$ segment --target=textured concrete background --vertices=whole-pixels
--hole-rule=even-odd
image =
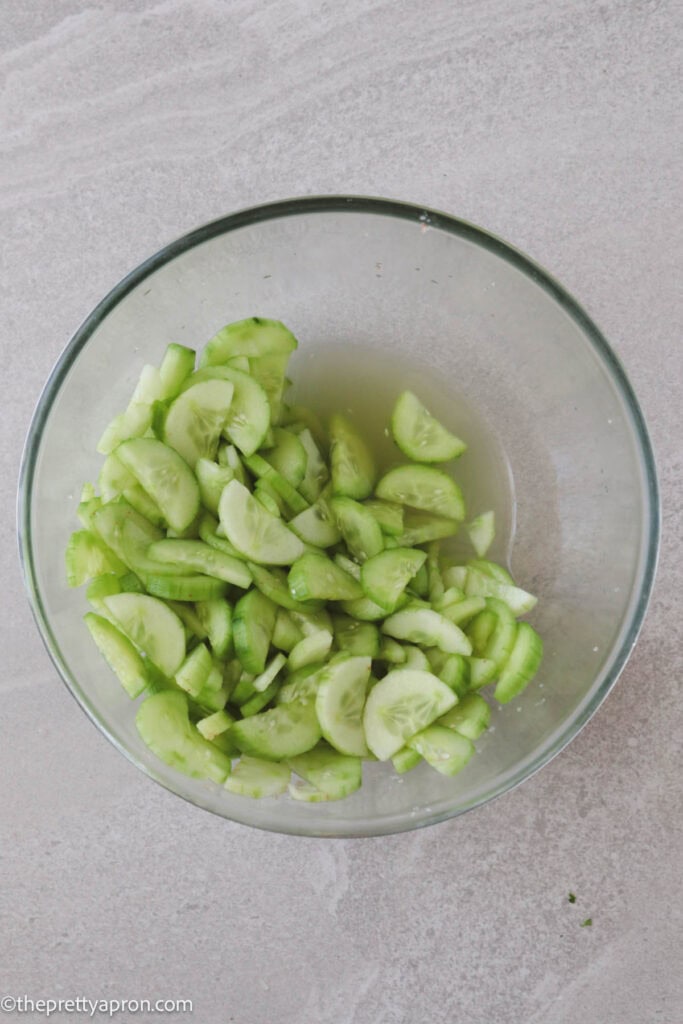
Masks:
[[[191,998],[201,1024],[575,1024],[679,1024],[683,1019],[681,864],[681,428],[681,6],[672,0],[460,0],[312,2],[308,0],[104,0],[2,0],[0,18],[0,137],[2,425],[0,436],[3,609],[0,988],[10,995]],[[61,685],[42,648],[21,590],[13,533],[15,483],[22,442],[39,388],[70,334],[98,299],[128,270],[174,236],[234,208],[294,194],[340,191],[405,198],[454,212],[504,235],[547,266],[582,300],[612,341],[641,399],[657,451],[664,499],[664,540],[657,588],[638,647],[612,696],[568,750],[520,789],[463,819],[415,834],[372,841],[299,841],[232,826],[194,809],[147,781],[95,731]]]

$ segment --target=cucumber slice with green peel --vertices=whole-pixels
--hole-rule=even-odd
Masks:
[[[274,433],[275,446],[267,452],[264,457],[269,464],[295,488],[299,487],[306,475],[307,453],[298,436],[282,428],[275,428]]]
[[[246,563],[210,546],[199,540],[186,540],[166,539],[153,543],[148,550],[148,556],[155,561],[192,570],[226,582],[246,590],[252,584],[252,575]]]
[[[433,602],[435,610],[442,611],[450,606],[465,600],[466,596],[463,590],[457,587],[450,586],[446,589],[441,597]]]
[[[359,757],[344,755],[322,743],[309,751],[287,761],[290,769],[330,800],[342,799],[360,788],[362,780],[362,763]]]
[[[408,747],[402,747],[391,759],[394,769],[399,775],[404,774],[418,766],[423,760],[420,754],[416,751]]]
[[[289,522],[289,528],[304,542],[320,548],[327,548],[338,543],[341,539],[341,534],[325,494],[321,494],[317,501],[309,508],[295,516]]]
[[[317,601],[304,604],[292,596],[288,586],[286,573],[282,570],[277,568],[266,569],[254,563],[248,563],[256,587],[267,597],[282,608],[293,611],[303,611],[314,610],[318,605]]]
[[[472,560],[468,563],[468,567],[475,569],[487,576],[491,577],[501,583],[515,586],[515,581],[507,569],[497,563],[482,558]],[[466,576],[462,578],[466,580]]]
[[[246,370],[259,384],[266,394],[270,405],[271,423],[275,424],[279,423],[282,413],[283,396],[287,386],[286,371],[289,358],[289,353],[284,354],[272,354],[249,358]]]
[[[518,630],[518,626],[512,613],[506,603],[494,598],[487,598],[487,610],[495,615],[495,624],[482,653],[485,658],[494,662],[496,667],[496,673],[500,672],[506,664],[510,656],[514,646]],[[483,611],[480,615],[486,614]]]
[[[295,780],[288,785],[288,793],[291,798],[299,802],[317,803],[318,802],[327,802],[330,798],[322,791],[311,784],[304,781]]]
[[[298,703],[309,703],[313,702],[327,666],[323,662],[306,666],[291,673],[277,695],[277,704]]]
[[[453,536],[458,532],[459,521],[438,516],[423,512],[407,510],[404,514],[404,528],[402,534],[395,539],[400,546],[410,547]]]
[[[185,387],[170,406],[166,414],[163,427],[163,441],[178,452],[192,470],[200,458],[215,459],[221,434],[226,424],[232,407],[234,387],[230,379],[207,379],[196,382],[193,374],[188,380]]]
[[[282,651],[289,653],[303,637],[304,634],[294,622],[291,616],[281,607],[279,607],[276,616],[275,624],[272,639],[272,645]]]
[[[205,687],[213,668],[213,662],[210,652],[204,644],[199,643],[185,659],[175,675],[175,680],[179,687],[193,697],[197,698]]]
[[[465,589],[467,596],[480,596],[497,598],[505,602],[511,610],[515,616],[524,615],[533,609],[537,603],[537,598],[520,588],[500,582],[470,567],[468,570]]]
[[[254,689],[257,693],[263,693],[268,689],[284,667],[287,662],[286,658],[282,653],[278,653],[273,657],[264,670],[254,679],[252,684]]]
[[[304,609],[300,607],[298,610],[290,609],[290,614],[293,620],[302,632],[304,636],[309,636],[322,630],[329,632],[333,632],[332,620],[328,611],[324,608],[315,608],[308,607]]]
[[[396,548],[380,553],[369,559],[361,568],[361,584],[366,596],[387,612],[391,612],[395,609],[398,600],[411,580],[425,563],[426,556],[425,552],[406,548]]]
[[[470,674],[469,685],[469,690],[476,691],[491,682],[495,677],[497,673],[497,666],[495,661],[487,659],[475,657],[469,659]]]
[[[363,725],[367,744],[372,753],[380,760],[387,760],[395,755],[409,739],[447,712],[457,701],[456,695],[440,680],[430,673],[406,669],[397,669],[389,673],[374,686],[368,696],[363,717]]]
[[[352,559],[341,553],[334,554],[334,561],[342,570],[346,572],[359,582],[361,581],[361,566]]]
[[[293,671],[324,660],[329,653],[332,645],[333,636],[330,632],[322,630],[304,638],[291,650],[288,660],[289,669]]]
[[[294,513],[301,513],[309,507],[307,502],[291,484],[264,458],[257,453],[248,457],[244,456],[244,462],[251,473],[258,478],[267,482]]]
[[[428,764],[443,775],[453,776],[460,772],[466,765],[475,752],[474,746],[470,739],[458,732],[438,724],[434,724],[423,730],[408,740],[408,746],[422,756]]]
[[[235,476],[234,470],[227,466],[221,466],[216,463],[204,458],[200,458],[195,465],[195,472],[203,505],[213,513],[217,514],[221,495],[224,488]]]
[[[288,583],[290,591],[296,599],[302,601],[312,599],[343,601],[352,600],[363,596],[363,589],[359,583],[323,554],[306,553],[293,563],[288,576]]]
[[[435,540],[429,544],[426,563],[428,572],[429,588],[428,596],[430,603],[434,604],[442,598],[445,592],[445,587],[441,573],[439,560],[441,543],[441,540]]]
[[[360,503],[348,497],[333,497],[329,504],[344,541],[352,556],[362,562],[379,554],[385,548],[381,529],[372,513]]]
[[[73,533],[67,546],[65,559],[66,563],[67,582],[70,587],[77,587],[90,580],[108,573],[125,573],[127,566],[104,542],[99,536],[86,530],[81,530]]]
[[[538,671],[543,655],[543,643],[540,636],[528,623],[523,622],[518,624],[514,645],[508,659],[501,672],[494,693],[495,699],[502,703],[507,703],[521,693]]]
[[[92,517],[93,528],[102,540],[130,570],[135,571],[137,565],[147,563],[146,552],[149,545],[163,537],[163,532],[133,509],[125,499],[120,498],[103,505]]]
[[[432,669],[438,676],[459,698],[465,695],[470,687],[470,661],[460,654],[452,654],[447,656],[438,669]]]
[[[279,519],[267,512],[242,484],[233,479],[224,489],[219,506],[220,522],[230,543],[248,559],[258,564],[275,565],[292,564],[303,554],[304,548],[302,541]]]
[[[472,646],[468,638],[460,629],[439,613],[432,610],[419,608],[403,610],[395,613],[385,620],[381,628],[384,633],[398,640],[404,640],[423,646],[435,646],[447,653],[470,655],[472,651]]]
[[[272,709],[235,723],[230,732],[232,737],[242,752],[269,760],[281,760],[294,757],[313,748],[321,738],[321,732],[313,705],[297,702],[278,705]]]
[[[333,619],[335,641],[340,651],[344,651],[353,656],[363,656],[374,658],[378,656],[380,645],[379,629],[372,623],[357,621],[346,615],[336,615]]]
[[[468,571],[466,566],[450,566],[442,570],[442,577],[446,590],[455,588],[462,592],[462,597],[464,597]]]
[[[401,535],[403,531],[404,512],[401,506],[392,502],[384,501],[380,499],[369,499],[364,502],[364,506],[373,516],[380,527],[383,533],[397,537]]]
[[[492,510],[478,515],[466,526],[466,530],[472,544],[477,554],[478,558],[483,559],[495,538],[495,514]]]
[[[160,525],[164,518],[157,504],[138,481],[134,475],[121,461],[113,451],[104,461],[98,479],[103,501],[107,502],[122,496],[143,516],[156,525]]]
[[[258,590],[254,589],[250,591],[239,600],[235,606],[233,620],[233,639],[236,655],[246,671],[258,675],[264,671],[274,629],[277,607]]]
[[[129,572],[120,577],[120,592],[129,593],[145,593],[145,586],[136,574],[132,572]]]
[[[406,655],[403,646],[386,635],[381,638],[379,653],[378,651],[377,659],[393,665],[403,665],[406,661]]]
[[[207,513],[200,518],[198,529],[199,536],[203,542],[215,549],[235,558],[239,558],[246,562],[245,556],[240,552],[224,537],[218,535],[219,524],[210,513]]]
[[[203,575],[163,575],[146,572],[144,576],[144,583],[148,593],[157,597],[177,601],[206,601],[223,597],[228,589],[228,585],[225,581]]]
[[[175,613],[171,611],[165,603],[155,597],[141,594],[123,593],[112,595],[103,599],[106,609],[129,639],[152,661],[163,674],[170,678],[174,676],[185,658],[185,634],[182,622]]]
[[[367,657],[355,657],[341,656],[328,664],[322,671],[315,696],[315,709],[322,733],[329,744],[342,754],[360,757],[367,756],[368,748],[363,729],[363,712],[366,700],[367,686],[371,668],[371,659]]]
[[[465,515],[464,501],[460,489],[453,479],[442,471],[429,466],[412,464],[399,466],[391,470],[382,477],[376,486],[376,495],[380,498],[453,520],[462,520]]]
[[[405,668],[409,668],[421,671],[431,672],[430,664],[426,655],[419,647],[412,645],[404,644],[403,649],[405,654],[405,658],[404,662]]]
[[[207,633],[195,610],[195,606],[191,603],[187,603],[174,601],[166,601],[169,606],[182,621],[188,634],[188,638],[195,637],[200,640],[205,640],[207,637]],[[141,586],[140,592],[144,593],[144,587]]]
[[[109,618],[109,615],[104,604],[104,598],[122,592],[121,582],[119,576],[113,573],[107,573],[94,578],[86,590],[86,598],[99,614]]]
[[[495,613],[487,607],[483,611],[476,615],[466,628],[466,634],[470,639],[472,644],[474,656],[483,657],[487,649],[488,645],[497,623],[498,619]]]
[[[178,691],[167,690],[148,697],[140,706],[136,715],[136,725],[141,738],[157,757],[172,767],[193,778],[206,778],[222,784],[231,771],[231,762],[228,756],[204,738],[190,722],[187,696]]]
[[[343,416],[336,414],[330,419],[330,434],[331,440],[330,451],[332,486],[334,494],[360,500],[366,498],[371,494],[376,478],[376,471],[373,458],[365,442],[351,423]]]
[[[282,684],[280,679],[275,679],[262,691],[256,693],[240,706],[240,713],[243,719],[251,717],[259,713],[271,703],[277,695],[280,689]]]
[[[224,710],[220,710],[204,718],[197,722],[196,726],[201,735],[206,739],[213,742],[220,736],[227,732],[234,723],[235,719],[230,713]]]
[[[378,605],[368,597],[363,596],[359,598],[342,602],[341,607],[346,614],[353,618],[363,622],[376,622],[385,618],[387,614],[386,610]]]
[[[232,643],[232,607],[228,601],[220,598],[212,600],[196,602],[196,613],[208,639],[213,653],[216,658],[225,659],[231,651]]]
[[[269,513],[279,518],[282,518],[284,502],[281,499],[264,480],[259,480],[253,491],[254,496],[263,506]]]
[[[297,341],[294,335],[278,320],[259,317],[253,317],[228,324],[220,330],[207,342],[200,360],[200,366],[211,366],[224,363],[229,359],[239,356],[245,356],[251,359],[269,355],[288,355],[297,348]]]
[[[135,699],[146,689],[150,681],[150,674],[145,662],[129,639],[106,618],[89,611],[83,618],[96,645],[130,698]]]
[[[232,469],[237,480],[247,487],[248,482],[248,478],[245,470],[242,464],[240,456],[234,445],[224,442],[219,445],[217,459],[219,465],[228,467]]]
[[[92,497],[86,501],[81,500],[77,509],[77,516],[83,528],[91,532],[95,529],[94,528],[92,520],[95,513],[102,507],[103,501],[101,497]]]
[[[429,591],[429,578],[426,564],[423,564],[410,583],[410,589],[420,597],[427,598]]]
[[[397,400],[391,418],[391,429],[394,440],[401,451],[409,458],[416,462],[429,463],[442,462],[459,457],[466,449],[466,444],[449,431],[433,417],[412,391],[404,391]]]
[[[302,429],[307,427],[320,451],[325,455],[329,450],[329,437],[318,415],[312,410],[307,407],[298,405],[284,406],[281,418],[284,425],[295,432],[300,433]]]
[[[232,703],[240,707],[254,696],[256,692],[253,686],[253,682],[256,677],[252,674],[243,671],[234,687],[230,698]]]
[[[237,763],[225,783],[225,788],[233,793],[254,799],[274,797],[286,792],[290,781],[291,773],[289,768],[283,764],[254,757],[243,755]]]
[[[456,625],[461,626],[467,623],[477,614],[485,608],[485,598],[471,597],[450,604],[440,609],[441,614]]]
[[[131,438],[142,436],[152,425],[152,405],[162,397],[163,387],[159,371],[151,365],[144,365],[129,404],[124,412],[114,418],[105,430],[97,446],[97,452],[106,455],[113,451],[120,443]]]
[[[306,454],[306,467],[304,476],[301,481],[298,488],[305,499],[312,504],[318,499],[329,478],[329,472],[310,429],[305,427],[296,434]]]
[[[179,393],[185,380],[189,377],[194,370],[196,354],[194,350],[176,343],[170,343],[167,348],[159,368],[159,375],[162,387],[162,397],[166,400],[175,398]]]
[[[491,715],[491,709],[487,702],[479,695],[475,693],[471,693],[464,696],[457,705],[438,720],[437,724],[444,727],[454,729],[472,741],[476,740],[489,726]]]
[[[250,359],[246,356],[235,356],[235,357],[228,359],[224,365],[230,368],[236,369],[247,374],[251,372],[250,365]]]

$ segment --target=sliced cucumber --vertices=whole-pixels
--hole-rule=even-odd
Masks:
[[[253,688],[258,693],[266,692],[288,661],[282,653],[277,653],[271,660],[265,668],[253,681]]]
[[[211,547],[235,558],[239,558],[246,561],[245,556],[240,552],[223,536],[219,536],[217,531],[221,528],[219,524],[210,513],[205,513],[200,519],[198,529],[199,537],[207,544]]]
[[[380,498],[453,520],[463,520],[465,513],[464,501],[460,489],[453,479],[442,471],[429,466],[412,464],[399,466],[391,470],[382,477],[376,487],[376,495]]]
[[[485,607],[485,598],[471,597],[450,604],[440,609],[442,615],[447,618],[456,625],[461,626],[469,621]]]
[[[258,675],[264,671],[275,624],[276,606],[258,590],[251,590],[235,604],[233,620],[233,640],[236,654],[246,671]]]
[[[70,587],[77,587],[88,581],[104,574],[112,573],[117,574],[125,572],[127,567],[114,551],[108,548],[101,538],[86,530],[81,530],[73,533],[69,541],[66,552],[66,560],[67,582]]]
[[[284,502],[269,484],[264,480],[259,480],[254,488],[253,495],[264,507],[269,513],[279,518],[282,517],[285,506]]]
[[[290,768],[329,800],[342,799],[360,788],[362,779],[362,765],[360,757],[346,756],[322,743],[309,751],[289,760],[288,764]]]
[[[462,655],[458,654],[449,654],[443,661],[438,669],[434,669],[435,673],[460,698],[465,695],[470,687],[470,668],[471,662]]]
[[[336,544],[341,540],[341,534],[324,491],[312,506],[292,518],[288,524],[291,530],[305,543],[321,548],[327,548]]]
[[[206,601],[216,599],[224,596],[228,589],[228,584],[224,581],[204,575],[162,575],[146,572],[144,578],[145,586],[148,592],[156,597],[178,601]]]
[[[350,575],[359,582],[361,581],[361,567],[358,563],[339,552],[334,555],[334,561],[341,569]]]
[[[300,430],[297,435],[300,442],[306,454],[306,467],[304,476],[299,486],[299,491],[309,503],[314,503],[320,495],[329,478],[329,472],[311,431],[307,427]]]
[[[291,672],[311,664],[323,661],[328,655],[332,645],[333,636],[330,632],[322,630],[304,638],[296,644],[289,655],[288,665]]]
[[[267,512],[242,484],[233,479],[224,489],[219,506],[220,522],[230,543],[248,559],[259,564],[281,565],[294,563],[304,552],[303,542],[279,519]]]
[[[496,662],[488,659],[480,658],[472,656],[469,660],[470,673],[469,684],[469,689],[475,691],[490,683],[495,677],[497,673],[497,669]]]
[[[421,671],[431,671],[430,664],[426,655],[419,647],[412,645],[403,645],[403,649],[405,653],[405,667]]]
[[[537,672],[543,655],[543,644],[540,636],[527,622],[518,623],[515,641],[508,660],[501,672],[494,693],[495,699],[502,703],[507,703],[522,692]]]
[[[159,369],[159,375],[162,387],[162,397],[166,400],[175,398],[179,393],[184,382],[194,370],[196,354],[194,350],[176,343],[170,343],[167,348]]]
[[[380,760],[387,760],[392,757],[404,746],[405,742],[444,714],[456,703],[457,699],[454,693],[434,675],[410,669],[398,669],[389,673],[374,686],[367,699],[363,720],[366,742],[372,753]]]
[[[414,750],[408,747],[402,747],[391,759],[395,771],[399,774],[404,774],[418,766],[422,761],[421,755]]]
[[[150,682],[150,674],[145,662],[129,639],[107,619],[90,611],[84,616],[84,620],[98,648],[130,698],[135,699],[146,689]]]
[[[279,607],[276,616],[275,624],[272,639],[272,645],[282,651],[290,652],[303,637],[303,633],[295,623],[290,615],[281,607]]]
[[[288,576],[288,584],[291,592],[296,599],[302,601],[312,599],[343,601],[353,600],[363,595],[362,587],[356,580],[323,554],[308,553],[303,555],[293,564]]]
[[[157,757],[172,767],[194,778],[206,778],[222,784],[231,771],[231,760],[213,744],[206,740],[190,722],[187,697],[181,692],[168,690],[150,696],[139,707],[136,717],[136,725],[141,738]]]
[[[491,715],[491,708],[481,696],[475,693],[471,693],[464,696],[457,705],[438,720],[438,725],[453,729],[472,741],[476,740],[488,727]]]
[[[412,392],[406,391],[399,396],[393,411],[391,421],[392,434],[397,445],[404,454],[414,461],[428,463],[441,462],[456,458],[466,450],[466,445],[435,419]]]
[[[201,735],[206,739],[212,742],[229,730],[235,721],[234,717],[224,710],[220,710],[198,721],[196,726]]]
[[[379,631],[373,623],[357,621],[346,615],[336,615],[333,620],[335,641],[339,649],[353,656],[364,656],[372,658],[377,657],[379,650]]]
[[[152,422],[152,405],[162,397],[163,387],[159,371],[151,365],[145,365],[126,411],[115,417],[105,430],[97,446],[97,451],[106,455],[110,453],[122,442],[131,438],[139,437],[146,433]]]
[[[283,410],[282,422],[295,432],[300,433],[305,427],[310,431],[318,447],[322,453],[327,453],[329,446],[329,439],[326,431],[318,415],[308,407],[296,405],[289,406],[284,405]]]
[[[287,386],[286,371],[290,353],[284,354],[272,354],[249,358],[246,370],[259,384],[266,394],[269,402],[271,423],[275,424],[279,423],[282,413],[283,394]]]
[[[458,732],[438,724],[434,724],[423,730],[408,740],[408,746],[422,756],[435,770],[447,776],[454,776],[463,769],[475,752],[473,744],[467,737]]]
[[[212,381],[219,381],[233,385],[232,400],[221,428],[224,436],[246,456],[250,456],[264,444],[270,427],[270,407],[267,395],[259,383],[246,372],[227,366],[213,366],[198,370],[188,381],[186,386],[194,387]]]
[[[292,596],[288,586],[286,573],[282,570],[277,568],[266,569],[254,563],[248,563],[256,587],[267,597],[282,608],[293,611],[304,611],[311,610],[318,605],[314,602],[304,604]]]
[[[313,748],[322,736],[314,709],[311,705],[298,702],[279,705],[272,709],[235,723],[231,730],[231,736],[243,753],[276,761],[294,757]]]
[[[166,415],[163,428],[163,440],[180,454],[188,465],[193,469],[200,458],[215,459],[220,437],[230,413],[235,388],[230,380],[220,379],[206,379],[194,383],[195,374],[186,381],[188,385],[171,404]]]
[[[86,597],[88,601],[101,616],[110,617],[104,604],[104,598],[122,592],[122,588],[119,576],[113,573],[108,573],[94,578],[86,590]]]
[[[229,359],[239,356],[245,356],[249,358],[276,354],[283,355],[291,353],[297,346],[297,340],[281,321],[259,317],[253,317],[231,323],[222,328],[205,346],[200,362],[200,366],[210,366],[224,363]]]
[[[244,458],[244,462],[250,472],[260,480],[269,484],[279,496],[294,513],[304,512],[308,507],[307,502],[289,482],[260,455],[255,454]]]
[[[384,619],[387,611],[378,605],[368,597],[364,596],[362,597],[342,602],[341,606],[343,611],[349,616],[363,622],[375,622]]]
[[[264,456],[265,460],[282,476],[286,479],[291,486],[298,488],[304,479],[306,473],[307,457],[306,451],[298,436],[282,428],[277,428],[273,431],[275,444]]]
[[[533,609],[537,603],[537,598],[520,588],[496,580],[470,567],[468,570],[465,589],[468,596],[481,596],[498,598],[506,603],[515,616],[524,615]]]
[[[318,684],[315,699],[315,709],[323,736],[340,753],[361,757],[367,756],[368,750],[363,729],[363,713],[371,664],[370,657],[347,657],[343,656],[329,663],[322,673],[322,677]]]
[[[243,719],[251,717],[261,712],[271,704],[277,695],[282,685],[280,679],[275,679],[261,692],[257,692],[240,706],[240,713]]]
[[[361,500],[368,497],[372,491],[376,476],[376,472],[373,458],[365,442],[347,419],[340,415],[334,415],[330,422],[331,447],[330,451],[333,494]]]
[[[518,626],[511,611],[506,603],[496,598],[487,598],[487,606],[486,611],[478,614],[483,615],[487,612],[493,613],[495,617],[495,624],[482,651],[483,657],[495,663],[497,673],[501,671],[506,664],[514,647],[518,631]],[[467,631],[469,636],[470,630],[479,617],[477,616]],[[475,651],[478,655],[481,651]]]
[[[188,693],[191,697],[196,698],[201,694],[205,687],[213,668],[213,662],[210,652],[204,644],[199,643],[185,659],[175,675],[175,680],[179,687]]]
[[[198,540],[187,540],[165,539],[152,544],[148,550],[148,556],[155,561],[192,570],[224,581],[245,590],[251,585],[252,575],[246,563],[238,558],[233,557]]]
[[[384,543],[380,526],[370,510],[358,502],[348,497],[335,497],[330,502],[330,507],[335,517],[338,526],[346,545],[353,557],[362,562],[379,554],[384,549]]]
[[[286,765],[249,756],[243,755],[225,781],[225,788],[231,792],[240,795],[256,799],[274,797],[286,792],[290,779],[291,774],[290,770]]]
[[[409,547],[452,536],[458,532],[459,521],[432,515],[430,513],[406,511],[404,515],[404,526],[403,533],[395,538],[400,546]]]
[[[163,537],[162,532],[131,507],[125,499],[120,498],[102,506],[92,517],[93,526],[97,534],[125,565],[134,572],[140,564],[146,563],[146,551],[150,544]]]
[[[196,613],[207,635],[214,656],[220,659],[226,658],[230,652],[232,645],[232,608],[228,601],[220,598],[196,603]]]
[[[497,563],[481,558],[469,561],[468,566],[498,581],[498,582],[515,586],[515,581],[507,569]],[[466,575],[462,578],[466,581]]]
[[[387,612],[392,612],[396,607],[397,602],[410,581],[420,569],[426,558],[425,552],[407,548],[397,548],[382,552],[369,559],[361,568],[361,581],[364,592],[368,598]]]
[[[221,495],[224,488],[235,476],[234,470],[226,466],[221,466],[216,463],[204,458],[200,458],[195,465],[195,472],[203,505],[213,513],[217,514]]]
[[[364,502],[364,507],[370,511],[383,532],[388,535],[397,537],[401,535],[403,531],[404,512],[401,506],[392,502],[388,502],[378,499],[369,499]]]
[[[172,601],[166,601],[170,608],[176,613],[183,623],[186,629],[187,637],[188,642],[194,638],[201,640],[207,639],[207,633],[195,610],[195,606],[191,603]],[[141,585],[141,589],[138,592],[144,593],[144,586]]]
[[[113,594],[103,599],[107,611],[137,648],[141,651],[169,678],[173,677],[184,660],[185,654],[185,634],[182,622],[174,612],[162,601],[148,595],[128,593]]]
[[[442,615],[432,610],[419,608],[400,611],[395,613],[385,620],[382,626],[382,631],[396,639],[405,640],[423,646],[435,646],[444,652],[468,655],[472,654],[472,644],[461,630]]]
[[[103,501],[110,501],[122,495],[134,509],[155,525],[159,525],[163,523],[164,518],[157,504],[126,466],[120,461],[115,452],[108,455],[103,464],[98,479]]]
[[[323,663],[309,665],[290,674],[277,695],[277,704],[298,703],[311,703],[315,698],[319,686],[323,678],[327,666]]]
[[[492,543],[495,537],[495,514],[492,510],[478,515],[467,525],[466,529],[471,542],[477,554],[478,558],[483,559]]]

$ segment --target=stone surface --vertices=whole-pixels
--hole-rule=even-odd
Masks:
[[[516,5],[497,0],[349,0],[341,5],[300,0],[92,0],[3,0],[0,36],[0,136],[2,427],[0,434],[3,609],[0,987],[4,995],[188,998],[202,1024],[508,1024],[678,1024],[683,1019],[681,841],[680,599],[681,595],[681,298],[680,287],[681,7],[672,0],[524,0]],[[664,503],[664,536],[656,591],[637,649],[613,694],[568,750],[519,789],[462,819],[420,832],[367,842],[299,840],[260,833],[212,818],[150,783],[97,733],[62,687],[43,650],[24,599],[14,543],[14,501],[21,446],[42,382],[77,324],[124,273],[176,235],[231,209],[288,195],[342,191],[402,197],[456,213],[507,237],[553,271],[580,298],[612,341],[641,399],[657,452]]]

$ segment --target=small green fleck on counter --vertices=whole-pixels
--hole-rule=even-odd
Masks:
[[[576,896],[573,892],[569,892],[568,897],[568,901],[573,904],[576,903]]]
[[[593,922],[592,923],[592,918],[587,918],[583,922],[582,921],[580,926],[583,927],[591,927]]]

